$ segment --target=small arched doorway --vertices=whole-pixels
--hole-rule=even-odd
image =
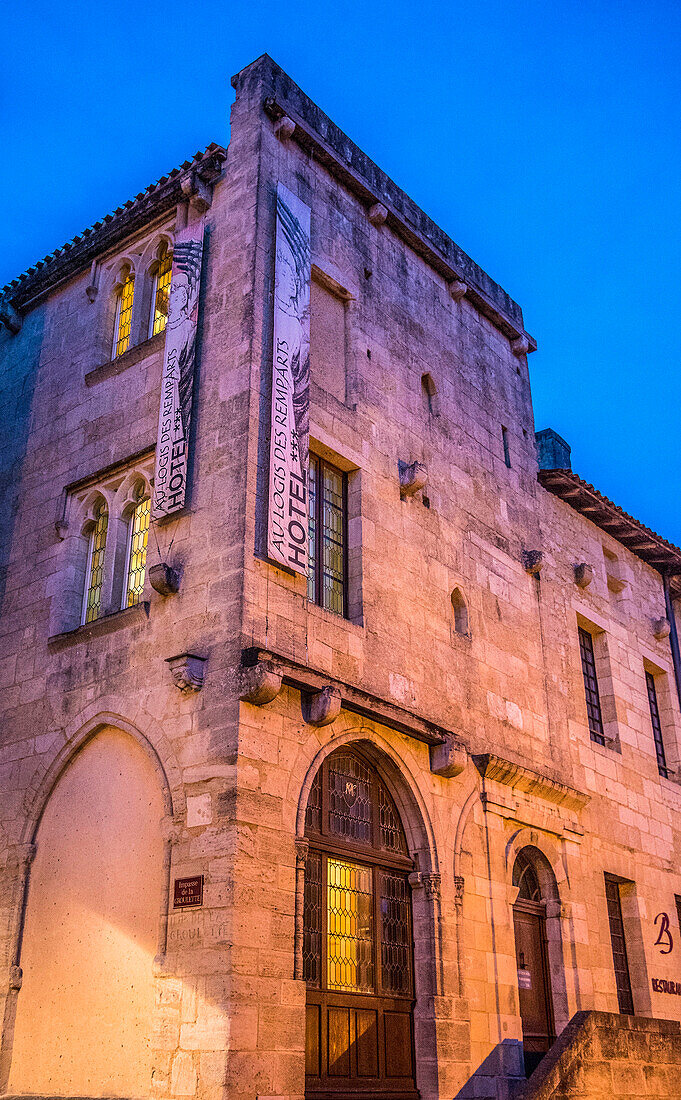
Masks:
[[[513,915],[520,1010],[522,1024],[525,1071],[528,1077],[549,1049],[555,1038],[546,928],[546,898],[542,896],[536,865],[531,848],[524,848],[519,853],[514,864],[512,881],[518,892],[513,908]]]
[[[415,1084],[413,1009],[414,993],[411,893],[408,877],[413,868],[398,811],[388,789],[372,764],[358,750],[342,748],[325,759],[313,782],[307,804],[305,834],[310,844],[305,873],[303,928],[303,974],[307,983],[306,1032],[306,1100],[330,1100],[336,1098],[384,1097],[393,1100],[414,1100],[418,1095]]]

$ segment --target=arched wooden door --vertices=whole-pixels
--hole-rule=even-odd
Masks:
[[[413,959],[411,897],[408,875],[414,867],[408,855],[404,832],[393,800],[376,770],[359,752],[342,749],[327,757],[316,777],[310,792],[306,815],[306,834],[310,844],[305,876],[303,959],[307,985],[306,1100],[381,1097],[391,1100],[414,1100],[417,1094],[414,1077],[413,1002]]]
[[[525,1070],[528,1077],[549,1049],[555,1038],[546,936],[546,905],[542,897],[536,872],[528,855],[521,850],[514,865],[513,882],[519,889],[513,912],[520,1009],[522,1023]]]

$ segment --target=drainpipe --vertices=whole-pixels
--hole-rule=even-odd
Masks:
[[[679,647],[679,639],[678,635],[673,602],[671,595],[670,586],[671,575],[663,572],[662,576],[666,610],[666,614],[670,625],[670,644],[677,692],[680,706],[681,706],[681,651]]]

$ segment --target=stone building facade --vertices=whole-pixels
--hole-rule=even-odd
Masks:
[[[518,307],[265,56],[237,75],[229,147],[211,146],[4,289],[0,340],[9,430],[4,448],[0,775],[1,1090],[12,1095],[274,1098],[507,1096],[579,1011],[681,1020],[681,827],[681,735],[674,613],[681,554],[571,472],[568,446],[549,430],[535,435],[526,355],[535,348]],[[318,582],[272,564],[267,552],[277,186],[282,185],[311,210],[310,447]],[[204,239],[185,508],[152,525],[137,573],[133,537],[153,490],[164,345],[162,283],[178,234],[195,227]],[[643,1095],[644,1068],[637,1064],[630,1094]]]

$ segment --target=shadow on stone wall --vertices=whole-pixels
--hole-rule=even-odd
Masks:
[[[45,307],[41,306],[26,316],[21,330],[16,336],[0,326],[0,377],[2,381],[2,422],[0,454],[0,579],[0,609],[4,601],[8,566],[19,503],[22,464],[26,453],[33,399],[44,329]]]
[[[509,1090],[517,1084],[524,1083],[523,1054],[522,1042],[508,1038],[496,1046],[455,1096],[454,1100],[508,1100],[513,1094]]]

